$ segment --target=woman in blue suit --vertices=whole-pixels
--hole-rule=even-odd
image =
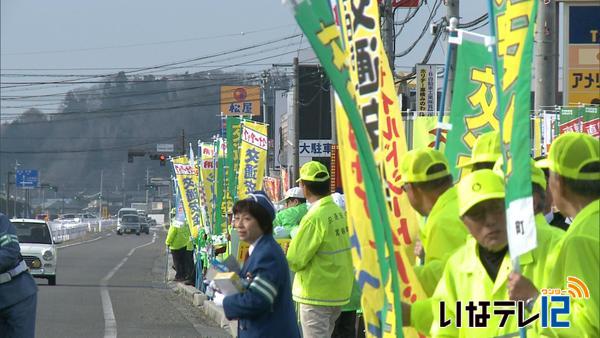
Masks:
[[[240,239],[250,244],[249,255],[241,271],[240,276],[247,284],[247,289],[243,292],[225,297],[223,301],[224,311],[227,319],[238,319],[238,337],[301,337],[297,322],[292,300],[289,269],[286,258],[280,246],[272,236],[273,222],[275,215],[274,207],[266,195],[260,191],[249,195],[246,199],[238,201],[233,207],[234,219],[234,225],[238,232]]]

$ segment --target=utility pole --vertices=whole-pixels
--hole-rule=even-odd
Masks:
[[[149,170],[150,169],[146,168],[146,192],[145,196],[146,208],[147,208],[149,196],[148,188],[149,182]]]
[[[14,166],[15,172],[15,191],[13,209],[14,207],[13,214],[13,218],[16,218],[17,216],[17,190],[18,192],[16,180],[16,175],[19,165],[18,161],[15,161],[15,168]]]
[[[102,218],[102,201],[103,181],[103,169],[101,169],[100,184],[99,202],[99,206],[98,221],[99,231],[102,231],[102,226],[101,222]]]
[[[291,182],[295,182],[299,177],[299,126],[300,122],[299,111],[299,87],[300,83],[299,78],[299,61],[296,56],[293,61],[294,73],[294,87],[293,116],[293,125],[294,125],[292,141],[293,157],[293,169],[290,173],[291,178],[292,178]]]
[[[538,3],[537,23],[535,27],[535,87],[534,110],[537,113],[544,109],[544,107],[554,106],[557,102],[558,68],[557,45],[558,47],[558,33],[557,12],[558,4],[554,1],[542,1]]]
[[[456,67],[456,52],[457,48],[448,48],[447,52],[450,53],[448,68],[444,71],[448,72],[448,81],[446,90],[445,105],[445,110],[450,110],[451,106],[451,102],[453,93],[453,86],[455,77]],[[459,0],[447,0],[447,13],[446,18],[449,25],[451,18],[456,18],[456,27],[458,27],[460,17],[459,4]]]
[[[9,214],[9,210],[10,210],[9,206],[10,198],[10,175],[13,174],[15,174],[10,171],[7,172],[6,191],[6,209],[5,211],[8,216]]]
[[[183,128],[181,131],[182,153],[180,154],[184,155],[186,154],[185,139],[185,133]]]
[[[394,21],[394,15],[392,5],[392,0],[384,0],[383,4],[380,6],[381,20],[381,28],[383,44],[385,49],[392,74],[394,73],[395,50],[394,45],[395,40]]]

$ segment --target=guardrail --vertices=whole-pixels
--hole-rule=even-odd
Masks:
[[[83,223],[79,222],[52,222],[49,224],[51,228],[54,241],[62,242],[75,239],[83,236],[89,233],[99,232],[103,229],[114,227],[117,221],[110,219],[106,220],[102,220],[99,222],[87,222]]]

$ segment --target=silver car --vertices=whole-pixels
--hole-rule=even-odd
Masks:
[[[121,235],[128,232],[134,232],[138,235],[140,235],[141,229],[141,224],[139,218],[140,217],[136,215],[126,214],[128,215],[123,215],[118,223],[117,230],[117,235]]]
[[[42,220],[30,219],[12,219],[11,223],[15,226],[20,246],[21,254],[27,265],[32,276],[47,279],[49,285],[56,285],[57,259],[57,252],[50,228],[46,222]]]

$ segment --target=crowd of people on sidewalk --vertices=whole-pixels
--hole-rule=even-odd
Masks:
[[[418,261],[414,270],[427,298],[402,305],[402,323],[427,336],[441,337],[510,336],[519,334],[519,319],[515,316],[503,317],[491,316],[484,327],[463,324],[467,317],[464,306],[470,302],[493,302],[521,301],[528,316],[540,313],[547,304],[541,289],[567,289],[567,278],[576,277],[589,288],[589,298],[570,298],[570,311],[560,318],[571,323],[568,328],[547,327],[537,322],[526,328],[530,336],[564,336],[599,337],[599,318],[600,148],[598,139],[583,133],[565,133],[554,140],[547,157],[530,160],[533,210],[535,214],[536,248],[518,257],[520,270],[514,268],[508,245],[506,194],[500,136],[498,132],[489,132],[478,137],[469,161],[459,166],[465,173],[455,184],[448,161],[442,152],[429,148],[417,149],[407,152],[400,161],[401,185],[412,207],[423,219],[419,234]],[[365,335],[360,306],[361,291],[355,279],[344,201],[330,193],[330,174],[323,164],[312,160],[301,167],[298,186],[287,191],[282,201],[283,209],[278,212],[265,193],[258,191],[235,203],[233,209],[233,225],[241,240],[250,244],[249,255],[238,276],[244,281],[246,291],[225,297],[222,304],[227,319],[238,320],[239,337],[361,337]],[[184,227],[170,231],[167,238],[176,266],[181,266],[176,279],[190,278],[186,254],[189,236]],[[292,238],[286,254],[275,240],[282,237]]]

